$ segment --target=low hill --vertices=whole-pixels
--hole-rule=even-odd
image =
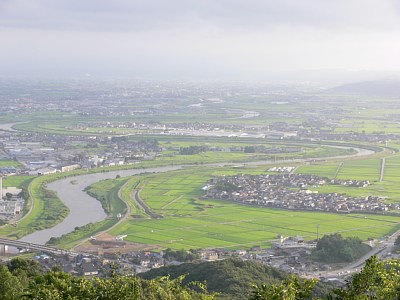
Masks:
[[[400,98],[400,80],[376,80],[374,81],[368,81],[346,84],[342,85],[331,89],[332,92],[338,93],[359,95],[372,96],[383,97],[396,98]]]
[[[139,274],[140,278],[151,279],[161,276],[165,276],[169,275],[172,280],[182,275],[186,275],[183,285],[193,281],[206,282],[208,291],[221,293],[219,299],[248,299],[252,290],[252,286],[264,284],[267,285],[276,284],[280,284],[282,280],[289,275],[281,270],[253,261],[244,261],[240,259],[227,259],[222,261],[208,262],[186,263],[181,265],[164,267],[157,269],[153,269],[145,273]],[[332,289],[332,285],[327,285],[319,282],[315,289],[316,294],[325,295]]]

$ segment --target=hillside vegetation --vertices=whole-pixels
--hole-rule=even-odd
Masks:
[[[139,275],[140,277],[151,280],[164,276],[170,276],[171,279],[176,279],[185,274],[182,284],[187,285],[192,281],[201,282],[205,282],[209,291],[218,293],[218,299],[248,299],[254,289],[254,285],[260,285],[264,284],[269,286],[279,284],[288,277],[287,273],[275,268],[253,261],[244,261],[240,259],[228,259],[223,261],[207,262],[187,263],[177,266],[172,266],[155,269]],[[315,295],[323,295],[332,290],[332,285],[319,283],[314,289]]]
[[[220,289],[222,294],[209,293],[205,284],[198,282],[189,282],[189,275],[185,276],[181,275],[175,279],[168,277],[158,277],[150,280],[135,276],[126,276],[118,274],[117,270],[110,265],[109,274],[103,274],[103,278],[96,278],[74,277],[56,267],[49,271],[44,271],[36,261],[17,259],[12,260],[8,265],[0,265],[0,299],[8,300],[27,299],[34,299],[59,300],[63,299],[78,300],[82,299],[89,300],[118,300],[122,299],[141,300],[188,300],[197,299],[202,300],[225,299],[273,300],[302,300],[319,299],[342,300],[387,299],[400,299],[400,276],[399,272],[400,264],[398,260],[379,261],[376,257],[372,257],[366,263],[365,267],[348,280],[345,286],[331,290],[321,290],[316,279],[302,279],[293,275],[281,280],[283,273],[272,268],[256,264],[252,262],[242,262],[235,260],[213,263],[187,264],[180,268],[171,268],[178,273],[182,271],[193,273],[192,278],[209,279],[210,289]],[[251,280],[261,282],[264,278],[268,281],[255,285]],[[219,288],[218,286],[232,285],[232,289]]]

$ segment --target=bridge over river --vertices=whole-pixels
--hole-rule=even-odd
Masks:
[[[42,251],[48,253],[59,255],[64,255],[66,254],[72,256],[76,256],[79,254],[78,253],[71,251],[63,249],[59,249],[54,247],[43,245],[32,243],[15,240],[11,240],[2,238],[0,238],[0,251],[7,252],[7,250],[8,246],[26,250]]]
[[[98,200],[90,196],[84,191],[86,187],[96,182],[106,179],[112,179],[118,176],[124,177],[137,175],[145,173],[152,173],[167,172],[184,168],[190,165],[170,165],[170,166],[146,168],[139,168],[124,170],[86,174],[64,178],[48,184],[47,188],[56,192],[59,198],[63,201],[70,211],[69,215],[62,222],[51,228],[37,231],[22,238],[21,242],[44,244],[52,237],[58,237],[71,232],[78,226],[83,226],[89,223],[99,222],[107,218],[107,216]],[[214,163],[201,165],[204,167],[210,166],[245,165],[260,165],[286,163],[301,163],[310,161],[314,161],[319,158],[309,158],[305,159],[275,160],[271,159],[260,161],[241,163]],[[356,153],[334,157],[329,157],[330,159],[335,158],[341,158],[357,156],[365,156],[373,154],[373,151],[360,148],[353,148]],[[343,146],[331,146],[338,148],[351,148]],[[321,158],[325,160],[328,158]]]

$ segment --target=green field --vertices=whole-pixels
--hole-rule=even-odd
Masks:
[[[0,160],[0,167],[16,167],[21,165],[21,164],[13,160]]]
[[[322,193],[331,193],[335,192],[340,193],[344,193],[353,196],[379,196],[387,198],[387,202],[400,203],[400,177],[398,171],[400,168],[400,156],[394,156],[386,158],[383,181],[379,182],[381,166],[381,159],[379,158],[360,160],[348,160],[340,163],[338,162],[332,162],[309,165],[299,167],[296,171],[297,173],[312,174],[334,178],[337,172],[337,178],[346,179],[369,180],[372,184],[365,188],[354,188],[343,186],[336,186],[327,185],[312,189],[317,190]]]
[[[206,170],[199,168],[191,170],[176,171],[165,174],[147,175],[141,177],[142,187],[140,195],[153,211],[164,216],[164,219],[132,219],[123,223],[109,233],[115,235],[128,234],[127,240],[134,242],[154,245],[157,248],[165,248],[182,249],[215,247],[246,248],[256,245],[268,247],[277,239],[278,234],[289,236],[300,235],[307,239],[315,239],[317,224],[321,235],[340,231],[345,236],[357,236],[363,239],[374,238],[389,234],[400,228],[400,217],[375,215],[338,214],[292,211],[244,206],[225,201],[213,201],[200,199],[203,193],[201,188],[214,174],[233,174],[239,170],[225,169]],[[247,173],[261,173],[261,168],[244,170]]]
[[[201,199],[203,192],[201,188],[215,175],[232,175],[240,173],[264,174],[269,166],[250,168],[250,162],[284,160],[284,165],[297,166],[296,172],[342,179],[369,180],[372,184],[365,188],[352,188],[347,186],[329,185],[313,188],[322,193],[336,192],[356,196],[386,196],[388,202],[400,202],[400,157],[391,152],[400,148],[398,141],[387,141],[391,149],[382,150],[386,137],[363,146],[380,153],[364,159],[344,157],[356,153],[353,149],[329,146],[359,147],[357,139],[353,142],[306,140],[273,140],[239,137],[193,136],[177,136],[161,134],[161,129],[143,129],[109,126],[104,123],[132,122],[164,125],[171,128],[176,124],[203,124],[207,130],[215,127],[231,129],[237,133],[276,130],[288,131],[305,130],[310,134],[329,133],[349,133],[358,138],[371,133],[400,133],[400,128],[397,121],[400,110],[397,99],[378,99],[371,97],[327,94],[319,90],[298,92],[294,90],[285,95],[264,93],[264,86],[262,92],[250,90],[236,93],[221,93],[219,101],[208,101],[211,96],[207,94],[176,97],[171,102],[150,97],[146,100],[133,98],[119,101],[119,109],[129,111],[150,111],[145,113],[98,115],[82,115],[76,112],[37,110],[20,114],[8,114],[0,117],[1,122],[16,122],[14,129],[41,134],[65,136],[96,136],[104,138],[125,135],[126,140],[155,139],[164,150],[160,152],[156,151],[154,160],[144,161],[138,164],[90,170],[88,172],[173,165],[192,165],[191,169],[158,174],[149,174],[99,182],[90,187],[90,193],[99,200],[110,216],[107,220],[80,228],[57,241],[58,246],[69,247],[76,241],[108,228],[116,223],[116,216],[130,210],[130,216],[121,224],[110,232],[115,235],[128,234],[127,240],[155,245],[155,247],[181,249],[213,247],[247,248],[254,245],[270,246],[279,234],[294,236],[301,235],[308,239],[315,239],[317,224],[321,234],[339,232],[346,236],[358,236],[364,239],[386,235],[399,228],[398,217],[374,215],[345,215],[311,212],[303,212],[250,207],[227,202]],[[68,210],[56,195],[45,188],[46,183],[62,177],[83,174],[83,169],[66,174],[57,174],[33,179],[25,176],[10,176],[4,179],[4,186],[28,187],[32,198],[27,201],[26,209],[34,208],[17,226],[6,226],[0,229],[0,234],[12,238],[18,238],[32,231],[54,226],[66,216]],[[228,147],[261,146],[267,147],[299,147],[299,152],[274,154],[234,152]],[[90,148],[87,141],[79,139],[68,144],[70,150],[93,154],[116,149],[106,143],[98,143],[95,148]],[[164,215],[163,219],[150,219],[144,210],[132,197],[135,190],[140,191],[140,196],[155,214]],[[180,147],[209,146],[207,151],[193,155],[179,155]],[[63,95],[68,91],[64,89],[57,91],[49,90],[41,91],[40,99],[56,97],[69,99]],[[0,160],[0,166],[17,166],[17,162],[10,160]],[[384,176],[381,182],[381,158],[386,156]],[[314,159],[305,165],[297,165],[294,159]],[[203,166],[210,163],[238,165],[234,167]],[[257,112],[252,118],[242,118],[245,111]],[[342,155],[333,161],[328,158]],[[213,147],[223,148],[214,152]],[[200,98],[202,106],[192,106],[199,103]]]
[[[84,226],[78,227],[73,231],[58,238],[51,238],[48,243],[49,244],[64,248],[70,248],[76,244],[76,242],[90,237],[108,229],[119,221],[118,215],[124,216],[127,211],[127,207],[123,200],[119,196],[119,192],[120,190],[128,179],[129,178],[121,178],[113,180],[106,180],[100,181],[88,187],[86,191],[93,197],[99,200],[107,214],[107,218],[103,221],[95,223],[90,223]]]
[[[26,187],[33,178],[35,178],[35,176],[7,176],[3,178],[3,187],[7,188],[8,187],[16,187],[20,188],[22,187]]]
[[[341,162],[331,162],[329,163],[314,163],[302,166],[299,167],[296,171],[296,173],[301,174],[310,174],[317,175],[322,177],[335,178],[338,171],[340,171],[342,164]]]
[[[55,175],[50,176],[44,176],[36,177],[33,179],[16,176],[13,178],[9,177],[11,181],[18,186],[18,184],[29,183],[29,186],[25,186],[31,196],[26,200],[25,210],[29,210],[34,205],[32,210],[24,218],[20,220],[16,226],[8,225],[0,229],[0,235],[8,238],[17,239],[35,231],[40,230],[54,226],[62,220],[68,215],[69,210],[61,201],[54,192],[50,191],[45,188],[45,185],[53,179],[60,178]],[[33,205],[32,198],[35,200]]]
[[[177,155],[169,157],[163,157],[134,166],[123,166],[126,168],[176,164],[196,164],[200,166],[189,171],[174,171],[163,174],[136,176],[129,180],[124,178],[99,182],[91,187],[93,194],[99,199],[110,216],[106,221],[80,228],[55,242],[59,245],[68,248],[82,238],[86,238],[115,224],[115,217],[117,213],[125,214],[126,208],[125,202],[130,207],[131,215],[126,221],[110,232],[114,234],[129,234],[127,239],[135,242],[152,244],[156,247],[186,248],[217,247],[247,247],[254,245],[270,246],[278,234],[291,235],[301,235],[309,239],[314,238],[315,228],[319,223],[321,234],[346,230],[343,235],[357,235],[364,238],[381,236],[393,231],[397,223],[393,218],[388,221],[374,221],[370,220],[364,225],[366,219],[351,216],[287,211],[242,206],[228,202],[201,200],[202,192],[201,188],[214,175],[231,175],[239,173],[265,173],[269,167],[237,167],[231,168],[213,167],[201,168],[202,163],[265,159],[266,155],[222,152],[207,152],[196,155]],[[81,169],[68,174],[58,174],[38,177],[31,184],[30,189],[35,201],[34,210],[15,227],[7,226],[0,230],[2,235],[12,238],[18,238],[34,230],[52,226],[65,217],[65,208],[56,195],[43,189],[46,183],[66,176],[83,173]],[[364,168],[362,172],[371,176],[379,176],[380,158],[364,161],[360,160],[310,165],[298,168],[298,172],[307,172],[332,177],[337,173],[338,177],[343,176],[347,179],[355,177],[356,172],[351,173],[354,167]],[[302,146],[307,150],[301,153],[301,157],[346,153],[345,149],[316,145]],[[162,220],[149,219],[145,212],[132,199],[134,189],[140,189],[140,196],[154,213],[165,216]],[[374,195],[375,190],[350,189],[348,194]],[[8,182],[18,186],[19,182],[30,179],[23,177],[12,179]]]
[[[380,166],[381,162],[380,159],[375,158],[373,159],[365,159],[361,160],[345,161],[339,172],[337,177],[340,179],[368,180],[372,182],[373,181],[378,181],[380,176]]]
[[[339,162],[315,163],[299,167],[296,171],[296,173],[305,174],[312,174],[326,177],[331,178],[361,180],[378,181],[380,177],[381,158],[372,158],[371,159],[355,160],[347,160]]]

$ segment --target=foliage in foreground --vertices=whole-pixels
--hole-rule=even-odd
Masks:
[[[160,299],[175,300],[211,300],[216,299],[215,294],[208,293],[204,284],[193,282],[189,287],[182,284],[183,276],[173,280],[168,277],[163,277],[152,280],[145,280],[135,276],[125,276],[119,275],[114,272],[109,278],[96,278],[74,277],[70,274],[56,269],[47,272],[43,272],[38,264],[33,261],[18,259],[12,261],[8,266],[0,265],[0,300],[32,299],[36,300],[43,299],[49,300],[74,299],[81,299],[90,300],[94,299],[115,300],[125,299],[140,300],[156,300]]]
[[[279,285],[267,285],[255,286],[251,296],[250,296],[249,300],[256,300],[279,299],[292,300],[310,299],[312,298],[313,290],[317,282],[317,279],[305,280],[303,281],[294,275],[286,279]]]
[[[124,276],[113,273],[107,278],[96,278],[90,279],[82,277],[75,277],[56,269],[44,273],[36,262],[18,259],[12,261],[8,266],[0,265],[0,299],[8,300],[21,299],[44,299],[55,300],[68,299],[72,300],[87,299],[111,300],[116,299],[128,299],[139,300],[143,299],[156,300],[160,299],[179,300],[186,300],[197,299],[202,300],[217,299],[217,294],[208,293],[204,284],[196,282],[184,285],[184,275],[172,280],[167,276],[149,280],[133,276]],[[250,300],[300,300],[323,299],[333,300],[400,299],[400,260],[379,261],[375,256],[366,261],[365,267],[351,278],[345,286],[336,289],[322,298],[313,298],[317,281],[316,279],[301,279],[293,275],[279,282],[254,286],[250,295],[245,297]],[[243,294],[238,291],[236,295],[232,295],[229,299],[238,299],[243,298]],[[229,275],[221,272],[220,277]]]
[[[128,299],[137,300],[141,299],[152,300],[160,299],[181,300],[189,300],[193,299],[206,300],[215,299],[215,295],[211,295],[206,292],[205,286],[199,283],[193,283],[194,289],[187,288],[182,285],[182,278],[171,280],[167,277],[160,278],[156,280],[146,281],[134,276],[125,276],[115,275],[109,279],[99,278],[88,279],[83,277],[76,278],[67,273],[54,271],[50,271],[45,274],[36,278],[29,286],[27,290],[22,296],[27,299],[47,299],[51,300],[72,299],[83,299],[87,300],[96,299],[113,300]]]
[[[182,284],[187,284],[193,281],[200,282],[206,282],[209,291],[220,293],[218,298],[229,299],[247,299],[251,293],[253,284],[263,284],[270,285],[279,283],[285,278],[286,273],[278,269],[252,261],[244,261],[241,259],[227,259],[213,262],[196,262],[153,269],[148,272],[139,274],[139,276],[149,280],[164,276],[168,276],[172,279],[178,278],[182,275],[186,275]]]
[[[385,261],[379,261],[375,255],[366,261],[366,265],[360,272],[355,274],[347,283],[344,287],[335,289],[331,294],[325,295],[323,299],[334,300],[361,300],[374,299],[381,300],[400,299],[400,261],[392,259]],[[299,300],[322,299],[320,298],[312,298],[312,294],[316,281],[315,279],[301,280],[293,275],[278,285],[263,285],[255,287],[250,300]]]

